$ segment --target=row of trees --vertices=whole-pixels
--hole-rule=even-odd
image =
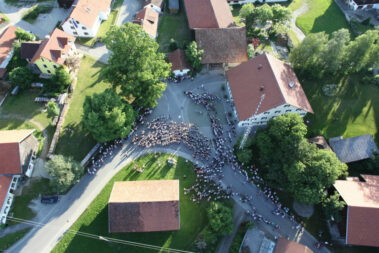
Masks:
[[[290,60],[296,72],[308,77],[321,78],[326,75],[336,75],[354,73],[379,65],[379,34],[378,30],[369,30],[352,40],[351,40],[349,31],[345,28],[334,32],[330,36],[324,32],[310,34],[304,39],[300,45],[292,50],[290,54]]]
[[[347,168],[346,164],[340,162],[333,152],[325,149],[318,149],[315,144],[309,143],[305,137],[307,132],[307,128],[302,119],[298,114],[286,114],[277,117],[269,121],[266,129],[259,129],[250,145],[242,152],[237,153],[239,159],[248,162],[253,158],[258,164],[263,177],[267,183],[276,188],[281,188],[293,196],[299,202],[310,204],[315,204],[321,202],[324,197],[324,191],[333,185],[336,179],[347,176]],[[252,157],[252,150],[254,150],[255,157]]]

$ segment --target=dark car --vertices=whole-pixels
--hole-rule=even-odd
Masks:
[[[59,198],[56,194],[55,196],[42,196],[41,201],[41,203],[48,204],[53,204],[58,203],[56,202],[60,199]]]

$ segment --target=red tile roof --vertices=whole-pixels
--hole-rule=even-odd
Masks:
[[[73,4],[73,8],[68,18],[72,18],[88,27],[92,28],[96,21],[98,16],[99,16],[100,12],[102,12],[106,13],[110,7],[111,5],[111,0],[78,0]]]
[[[156,38],[158,29],[159,13],[152,9],[153,8],[146,7],[137,13],[133,22],[134,23],[141,25],[143,30],[151,36],[151,37]]]
[[[115,182],[109,201],[108,206],[109,232],[142,232],[163,231],[176,230],[180,229],[179,206],[179,180],[152,180],[148,181],[135,181]]]
[[[168,60],[172,65],[171,67],[171,71],[177,70],[190,69],[190,66],[187,60],[185,53],[185,51],[180,49],[176,49],[176,50],[168,54]]]
[[[1,209],[3,204],[9,188],[10,184],[12,180],[12,177],[4,176],[0,176],[0,211]]]
[[[279,237],[277,241],[274,253],[313,253],[313,251],[311,250],[306,246],[293,241],[287,239],[282,237]]]
[[[41,44],[31,61],[33,63],[42,57],[47,59],[60,65],[62,65],[66,58],[62,57],[64,52],[67,58],[71,46],[68,41],[74,42],[76,38],[72,36],[57,28],[50,34],[50,37],[44,39]]]
[[[226,0],[184,0],[185,8],[187,15],[190,29],[201,28],[225,28],[235,26],[235,23],[229,6]]]
[[[347,221],[347,244],[367,246],[379,247],[379,242],[378,238],[379,232],[379,176],[367,175],[361,175],[368,181],[364,182],[341,180],[336,180],[334,186],[348,206]]]
[[[240,121],[244,121],[253,115],[260,101],[262,92],[260,89],[263,85],[265,97],[258,111],[258,114],[282,105],[288,104],[304,110],[313,114],[312,108],[293,69],[287,64],[266,53],[265,53],[243,63],[236,67],[231,69],[226,72],[227,77],[231,90],[238,116]],[[288,85],[293,82],[292,88]]]
[[[13,47],[13,44],[16,38],[15,32],[16,28],[15,26],[9,26],[0,36],[0,64],[4,61],[11,52]],[[3,77],[7,69],[3,68],[1,69],[0,70],[0,78]]]

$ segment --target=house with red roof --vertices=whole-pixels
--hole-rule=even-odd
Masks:
[[[102,22],[108,19],[111,9],[111,4],[112,0],[103,0],[99,1],[87,0],[76,0],[72,6],[72,10],[70,14],[66,20],[61,24],[62,29],[67,33],[75,37],[91,38],[95,37],[99,29]]]
[[[191,68],[189,62],[188,64],[187,58],[185,54],[185,51],[180,49],[176,49],[176,50],[168,54],[168,60],[170,64],[171,62],[171,72],[176,76],[182,76],[186,74],[190,71]]]
[[[1,205],[0,222],[4,224],[6,222],[6,218],[11,206],[19,178],[27,172],[30,167],[29,166],[34,154],[38,151],[38,140],[33,135],[34,130],[6,130],[4,131],[0,131],[0,201]]]
[[[259,125],[264,125],[272,118],[287,113],[297,113],[303,117],[308,113],[313,113],[312,108],[300,83],[296,75],[291,66],[269,54],[265,53],[236,66],[226,72],[229,97],[234,104],[234,112],[239,121],[238,126]]]
[[[141,25],[142,29],[153,39],[157,38],[158,32],[159,12],[158,12],[152,8],[148,7],[145,7],[137,13],[133,22],[133,23]]]
[[[287,239],[283,237],[279,237],[276,243],[274,253],[313,253],[313,251],[311,250],[306,246],[302,244]]]
[[[357,177],[349,178],[346,180],[336,180],[334,186],[342,198],[346,203],[347,207],[346,214],[346,222],[345,231],[340,231],[340,233],[346,235],[345,244],[364,246],[379,247],[379,176],[375,175],[361,175],[361,178]]]
[[[16,27],[14,26],[9,26],[0,36],[0,78],[3,78],[6,72],[6,68],[13,55],[14,51],[13,48],[13,44],[16,39],[16,33],[15,35]]]
[[[108,229],[110,233],[123,232],[142,232],[165,231],[180,230],[179,193],[179,180],[147,180],[145,181],[131,181],[115,182],[111,194],[108,204]]]

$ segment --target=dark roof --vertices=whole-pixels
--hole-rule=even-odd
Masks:
[[[151,180],[147,181],[135,181],[115,182],[109,201],[108,206],[109,232],[141,232],[164,231],[176,230],[180,229],[179,204],[179,180]]]
[[[201,28],[225,28],[235,26],[234,18],[233,17],[229,6],[226,0],[184,0],[185,7],[190,29]]]
[[[344,139],[340,135],[340,137],[331,138],[329,141],[330,146],[336,154],[340,161],[347,163],[361,160],[366,159],[372,156],[374,150],[379,151],[371,135],[367,134],[368,135],[363,135],[350,138]]]
[[[179,10],[179,0],[169,0],[169,9],[172,9]]]
[[[318,136],[308,139],[308,142],[313,143],[315,143],[317,146],[319,148],[332,150],[328,144],[326,140],[323,136]]]
[[[178,49],[168,54],[168,61],[172,64],[171,69],[171,71],[177,70],[190,69],[190,66],[187,60],[184,50]]]
[[[39,47],[40,46],[42,41],[37,41],[35,42],[23,42],[21,45],[21,58],[24,59],[32,59],[34,55],[37,51]]]
[[[364,5],[375,4],[379,4],[379,0],[352,0],[358,5]]]
[[[287,239],[282,237],[279,237],[277,241],[274,253],[313,253],[313,251],[311,250],[306,246],[293,241]]]
[[[247,50],[246,35],[246,31],[244,27],[234,27],[232,28],[210,29],[195,29],[195,38],[199,48],[203,49],[204,53],[202,59],[202,64],[215,63],[238,63],[242,62],[247,61]]]
[[[265,97],[257,113],[259,114],[277,107],[281,105],[288,104],[296,107],[302,109],[307,112],[313,113],[311,106],[293,69],[287,64],[268,54],[264,53],[237,66],[231,69],[226,72],[227,77],[234,101],[239,120],[243,121],[251,117],[257,108],[261,98],[261,88],[263,85]],[[288,84],[293,82],[292,89]]]
[[[379,242],[378,238],[379,232],[379,176],[369,175],[361,175],[365,182],[353,180],[336,180],[334,186],[348,206],[347,218],[346,239],[347,244],[367,246],[379,247]]]

